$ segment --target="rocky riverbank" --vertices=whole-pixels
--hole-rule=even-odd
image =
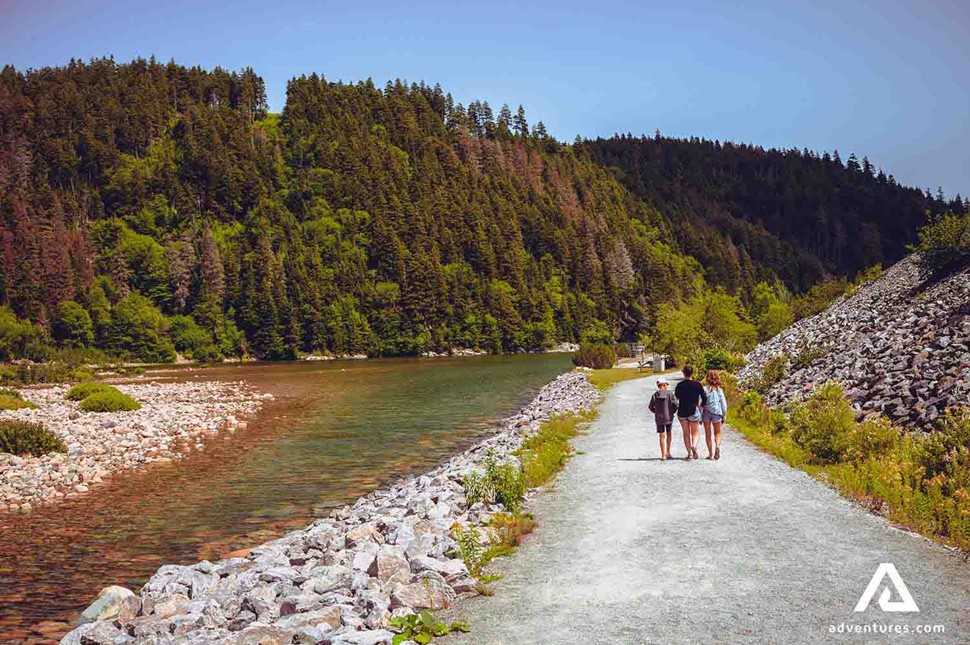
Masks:
[[[48,454],[42,457],[22,456],[0,453],[0,512],[11,511],[29,512],[35,506],[82,494],[115,472],[132,469],[142,465],[179,459],[188,450],[201,447],[203,438],[224,429],[234,429],[245,425],[245,419],[255,414],[269,395],[256,393],[242,382],[193,382],[171,383],[146,382],[133,384],[117,384],[118,389],[141,403],[141,410],[112,413],[84,412],[77,402],[65,400],[66,386],[22,389],[23,398],[37,405],[37,409],[24,409],[0,412],[0,419],[17,419],[41,423],[64,442],[68,452]]]
[[[966,270],[933,284],[923,285],[914,257],[908,257],[890,268],[880,279],[860,287],[856,293],[815,316],[804,319],[758,347],[748,357],[749,364],[739,373],[742,383],[749,385],[762,376],[765,365],[773,357],[788,356],[786,375],[767,390],[766,402],[775,406],[804,397],[816,385],[831,379],[841,382],[859,415],[882,414],[907,426],[928,429],[952,405],[970,405],[970,273]]]
[[[488,457],[515,459],[511,454],[552,415],[591,409],[601,396],[582,373],[571,371],[545,386],[528,406],[502,423],[499,432],[422,476],[374,492],[303,529],[252,549],[248,556],[186,566],[162,566],[137,595],[123,588],[109,587],[85,613],[86,623],[64,637],[63,644],[149,643],[309,643],[373,645],[391,643],[392,634],[385,629],[389,618],[423,609],[443,610],[462,596],[474,594],[475,581],[455,553],[456,545],[450,534],[453,526],[481,525],[494,513],[504,510],[500,504],[466,504],[462,481]]]

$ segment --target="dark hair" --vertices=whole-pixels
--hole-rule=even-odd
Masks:
[[[682,371],[685,377],[689,378],[692,376],[693,372],[693,367],[689,364],[684,366]]]

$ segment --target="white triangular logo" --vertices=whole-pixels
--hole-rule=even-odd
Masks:
[[[879,608],[885,612],[919,612],[919,609],[902,578],[893,563],[881,563],[877,569],[870,582],[860,598],[854,610],[856,612],[862,612],[866,610],[874,597],[882,582],[887,576],[895,588],[900,600],[892,601],[889,585],[885,586],[877,601]]]

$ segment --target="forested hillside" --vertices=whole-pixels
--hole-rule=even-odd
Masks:
[[[749,289],[755,282],[779,276],[794,291],[803,291],[824,276],[849,276],[876,263],[886,266],[900,259],[915,241],[917,228],[927,223],[927,214],[970,209],[958,196],[950,201],[900,184],[864,157],[861,162],[852,154],[844,163],[838,153],[820,155],[811,151],[765,149],[761,147],[700,139],[677,139],[657,135],[653,137],[618,136],[582,142],[581,147],[597,162],[611,167],[627,187],[681,225],[675,227],[676,240],[686,252],[708,267],[708,278],[732,290]]]
[[[43,357],[52,347],[97,347],[112,354],[145,360],[170,360],[176,351],[201,359],[248,354],[263,358],[289,358],[303,352],[405,354],[459,347],[504,351],[540,349],[556,341],[632,336],[651,327],[659,303],[679,301],[702,285],[700,266],[671,248],[672,232],[659,212],[634,197],[608,171],[547,136],[541,122],[530,128],[523,110],[493,112],[488,103],[457,104],[439,88],[412,84],[332,83],[314,75],[291,80],[283,114],[267,115],[263,81],[249,69],[234,73],[139,60],[127,65],[104,59],[23,73],[6,66],[0,75],[0,235],[3,251],[0,279],[0,358]]]

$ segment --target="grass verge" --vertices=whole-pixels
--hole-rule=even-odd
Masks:
[[[591,384],[601,391],[605,391],[617,383],[630,380],[652,376],[655,374],[651,371],[647,372],[641,372],[637,369],[633,368],[613,368],[611,369],[600,369],[585,372]]]
[[[943,544],[970,553],[970,409],[954,410],[931,433],[903,431],[882,418],[858,422],[838,386],[829,384],[818,389],[808,401],[793,408],[787,416],[767,407],[756,393],[747,393],[737,399],[729,413],[729,424],[741,432],[758,447],[824,482],[873,513]]]

